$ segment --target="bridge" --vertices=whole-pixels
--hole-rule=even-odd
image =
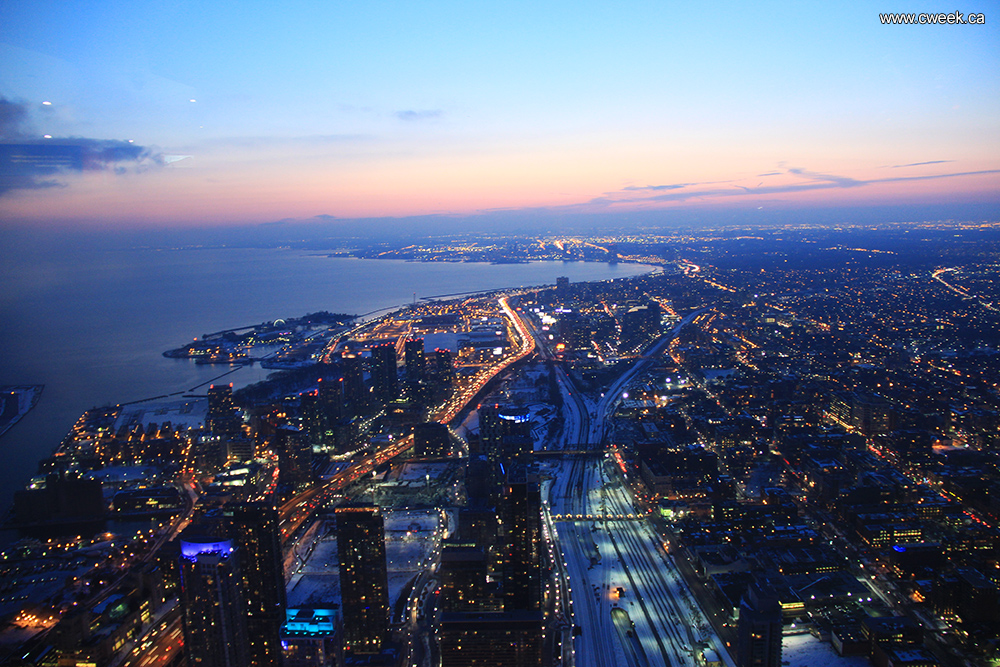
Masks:
[[[579,445],[567,445],[565,449],[551,450],[538,450],[533,453],[535,457],[541,458],[580,457],[602,457],[607,451],[600,445],[595,446],[584,443]]]
[[[626,514],[554,514],[550,516],[553,521],[583,521],[600,522],[617,521],[644,520],[647,515],[639,514],[630,513]]]

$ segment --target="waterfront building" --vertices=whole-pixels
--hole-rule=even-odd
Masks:
[[[560,302],[565,301],[568,297],[569,288],[570,282],[568,277],[562,276],[556,278],[556,296]]]
[[[388,639],[389,627],[388,582],[385,549],[384,522],[380,509],[376,506],[359,504],[339,507],[335,511],[337,522],[337,535],[343,620],[343,645],[346,653],[373,654],[380,652]]]
[[[24,526],[36,524],[66,524],[92,522],[98,522],[104,518],[107,505],[103,496],[101,480],[84,478],[75,473],[50,473],[46,478],[44,486],[37,488],[22,489],[15,492],[13,514],[14,523]]]

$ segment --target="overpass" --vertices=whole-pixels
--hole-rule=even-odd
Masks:
[[[578,445],[567,445],[567,448],[554,450],[539,450],[532,452],[536,458],[552,458],[575,457],[583,458],[592,457],[596,458],[604,455],[607,451],[600,445],[595,446],[588,443],[583,443]]]
[[[575,521],[598,522],[646,520],[647,516],[640,513],[630,513],[626,514],[568,514],[560,515],[554,514],[550,516],[553,522],[563,521],[570,522]]]

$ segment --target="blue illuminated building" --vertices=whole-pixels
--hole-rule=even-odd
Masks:
[[[281,642],[284,667],[332,667],[337,664],[338,632],[340,622],[339,611],[331,609],[299,608],[286,610],[286,621],[281,628]]]
[[[248,663],[247,647],[248,638],[244,600],[240,588],[240,555],[233,542],[212,536],[204,536],[186,531],[180,541],[181,602],[183,613],[184,647],[189,665],[204,667],[241,667]]]

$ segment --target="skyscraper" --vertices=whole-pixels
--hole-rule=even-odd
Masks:
[[[556,278],[556,296],[560,301],[564,301],[568,296],[570,282],[568,277],[561,276]]]
[[[180,541],[181,602],[183,614],[184,648],[189,665],[201,667],[242,667],[248,664],[247,646],[248,642],[247,619],[240,581],[240,560],[238,550],[232,540],[203,535],[188,529]]]
[[[504,611],[532,611],[541,609],[542,591],[541,499],[538,483],[527,481],[523,468],[516,466],[510,473],[503,495],[501,512],[503,536],[500,541],[502,553]]]
[[[232,384],[227,385],[211,385],[207,392],[208,398],[208,411],[206,421],[206,426],[212,435],[230,437],[234,436],[239,432],[240,422],[232,393]]]
[[[292,426],[286,425],[277,429],[274,439],[274,447],[277,451],[279,459],[279,483],[294,486],[307,483],[311,480],[313,447],[307,434]]]
[[[240,579],[245,605],[249,644],[249,666],[262,667],[279,664],[281,655],[280,630],[286,604],[281,548],[279,536],[279,518],[276,509],[268,503],[257,502],[226,506],[223,512],[227,520],[226,532],[238,545],[240,553]]]
[[[478,409],[480,442],[480,452],[486,456],[490,465],[489,471],[491,492],[498,492],[503,481],[502,467],[508,467],[513,459],[521,458],[532,450],[530,413],[525,408],[503,407],[496,405],[483,405]]]
[[[399,392],[398,386],[396,347],[391,344],[383,344],[371,347],[372,359],[372,378],[374,399],[380,404],[384,406],[398,397]]]
[[[343,623],[343,642],[345,651],[356,653],[379,653],[388,638],[389,626],[388,589],[383,518],[378,506],[361,504],[336,508]]]
[[[445,546],[442,550],[440,571],[441,587],[441,611],[448,612],[495,611],[493,599],[487,588],[487,558],[483,548],[476,546]]]
[[[767,581],[757,581],[750,586],[741,601],[737,637],[737,667],[781,667],[782,636],[782,614],[777,595]]]
[[[420,457],[439,457],[448,456],[451,450],[451,444],[450,433],[446,425],[436,422],[413,425],[414,445],[415,454]]]
[[[321,446],[326,443],[327,419],[320,401],[318,391],[313,391],[300,394],[300,412],[303,430],[307,433],[311,442]]]
[[[451,387],[454,378],[453,357],[451,350],[438,348],[434,352],[434,369],[435,381],[443,387]]]
[[[424,338],[406,340],[404,347],[407,391],[411,399],[418,399],[423,398],[427,382],[426,361],[424,351]]]
[[[343,393],[344,400],[353,416],[359,415],[365,410],[367,403],[363,377],[361,359],[355,355],[344,353],[341,359],[344,386]]]
[[[442,612],[440,622],[441,667],[541,667],[544,641],[542,629],[542,613],[538,611],[526,611],[506,612]]]

